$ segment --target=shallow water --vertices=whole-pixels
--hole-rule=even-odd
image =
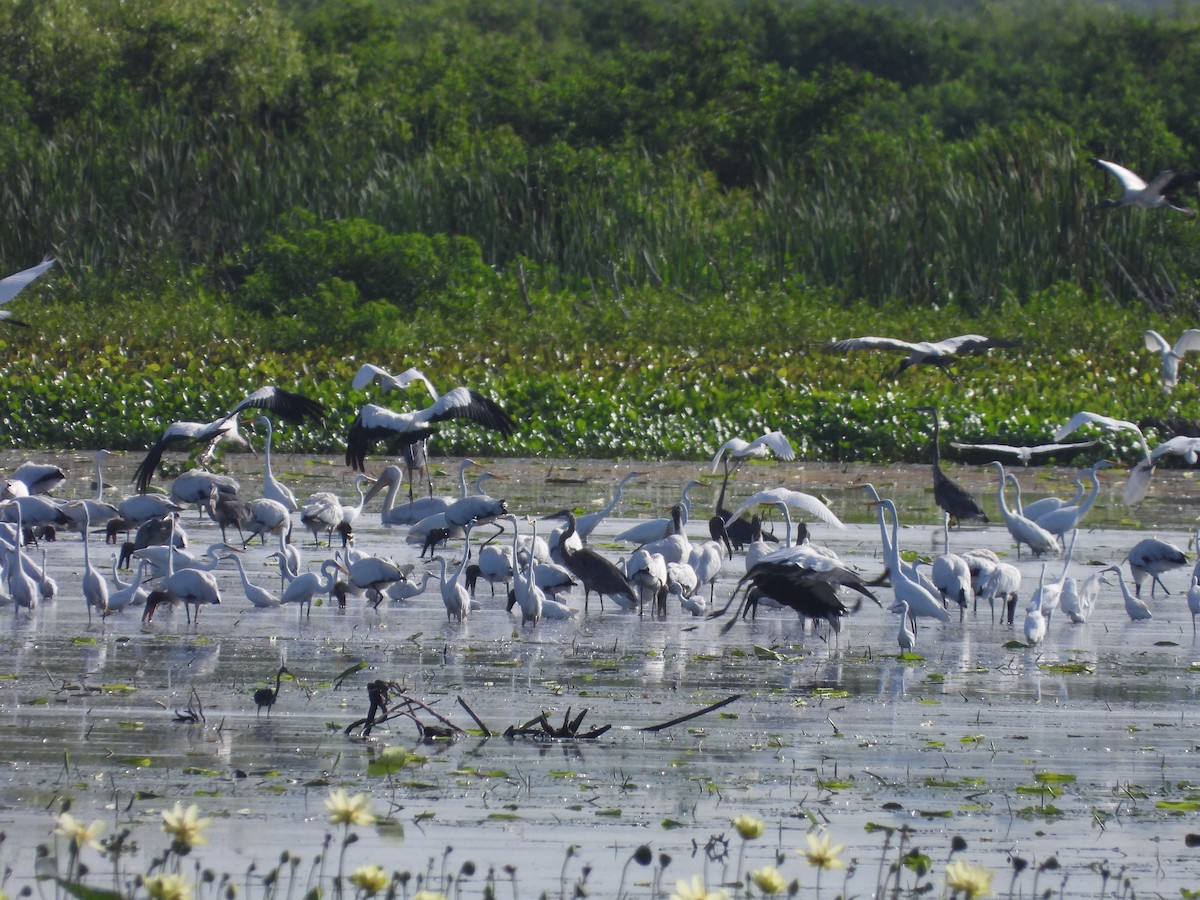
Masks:
[[[1078,626],[1057,615],[1042,646],[1011,648],[1042,564],[1021,558],[1024,586],[1015,629],[990,623],[987,609],[920,629],[917,660],[897,659],[896,616],[867,603],[832,642],[801,627],[794,613],[768,610],[730,629],[671,610],[665,622],[592,604],[589,614],[524,630],[480,581],[481,608],[462,625],[448,623],[437,592],[374,610],[358,599],[345,612],[324,605],[302,620],[295,609],[253,610],[245,600],[232,565],[217,569],[225,600],[188,626],[182,610],[162,611],[144,628],[135,609],[89,625],[79,587],[83,547],[75,535],[44,547],[61,593],[32,614],[10,611],[0,682],[0,733],[8,769],[0,794],[8,820],[5,861],[16,871],[8,892],[27,882],[63,799],[77,816],[133,829],[141,851],[125,864],[132,873],[166,842],[158,827],[160,810],[182,798],[216,819],[198,859],[218,872],[266,871],[286,849],[302,859],[301,883],[329,830],[323,801],[330,787],[370,792],[384,823],[357,831],[345,869],[369,862],[400,871],[455,873],[469,859],[477,871],[462,883],[462,896],[479,896],[489,867],[521,897],[556,895],[587,873],[592,896],[651,895],[654,868],[625,864],[642,843],[671,858],[662,883],[706,870],[710,884],[736,878],[740,844],[729,819],[747,812],[767,822],[767,833],[744,850],[743,871],[773,862],[811,888],[815,873],[795,853],[814,824],[824,825],[856,864],[844,890],[859,897],[874,894],[886,837],[868,825],[913,829],[907,840],[933,858],[936,885],[955,834],[968,840],[967,858],[992,867],[1004,892],[1013,854],[1038,864],[1055,855],[1063,867],[1038,883],[1076,898],[1101,893],[1101,863],[1130,878],[1138,894],[1170,896],[1199,887],[1200,850],[1185,847],[1186,834],[1200,830],[1197,707],[1200,658],[1185,600],[1190,567],[1163,576],[1172,595],[1153,599],[1154,620],[1131,624],[1116,587],[1105,587],[1091,622]],[[888,469],[777,464],[749,467],[735,478],[726,507],[759,487],[784,485],[824,496],[849,527],[812,526],[815,539],[870,576],[880,571],[879,538],[856,486],[869,478],[901,508],[901,546],[927,553],[940,547],[926,466]],[[1150,498],[1132,513],[1119,503],[1120,475],[1111,477],[1076,547],[1073,574],[1082,579],[1150,533],[1186,547],[1200,494],[1189,472],[1159,472]],[[392,680],[464,729],[475,728],[459,697],[496,733],[546,712],[554,723],[587,709],[584,726],[613,726],[597,740],[566,742],[477,737],[423,744],[411,719],[393,719],[364,741],[341,731],[367,712],[366,683]],[[599,508],[628,463],[492,461],[513,512],[539,516],[566,506]],[[650,464],[592,543],[620,556],[610,537],[642,516],[661,515],[700,466]],[[281,457],[274,469],[301,496],[321,488],[349,497],[351,474],[333,460]],[[400,530],[383,528],[374,503],[355,526],[358,548],[416,561]],[[951,548],[989,547],[1018,562],[1003,525],[953,531]],[[257,714],[251,693],[271,680],[282,661],[293,673],[270,716]],[[1072,472],[1018,472],[1029,493],[1067,493]],[[385,747],[402,747],[422,758],[387,776],[366,772]],[[267,548],[252,545],[244,560],[255,583],[279,587]],[[75,477],[59,494],[90,496],[90,457],[62,459]],[[693,540],[702,538],[719,482],[695,490]],[[716,712],[656,733],[643,730],[737,694],[741,698]],[[205,548],[220,532],[193,512],[184,516],[193,547]],[[251,494],[259,482],[253,457],[226,460]],[[740,557],[726,563],[716,594],[722,604],[744,569]],[[991,472],[960,470],[958,476],[995,502]],[[119,457],[105,468],[116,495],[137,461]],[[707,861],[704,848],[716,834],[729,839],[729,856]],[[204,712],[203,724],[176,721],[188,707]],[[840,890],[842,872],[825,875],[825,892]],[[360,660],[367,665],[335,687],[334,679]],[[95,542],[93,558],[107,563],[111,549]],[[326,555],[302,543],[309,566]],[[1033,875],[1025,872],[1016,887],[1028,896]],[[325,868],[336,869],[336,841]]]

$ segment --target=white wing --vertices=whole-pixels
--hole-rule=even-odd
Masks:
[[[718,467],[726,451],[728,451],[731,457],[739,456],[749,445],[745,440],[737,437],[730,439],[721,445],[713,459],[713,475],[717,472]]]
[[[1096,445],[1098,441],[1093,440],[1080,442],[1062,443],[1054,443],[1032,446],[1024,446],[993,444],[978,444],[951,442],[951,446],[959,449],[963,449],[1012,454],[1023,461],[1027,462],[1036,454],[1075,450]]]
[[[789,441],[779,430],[766,432],[749,444],[746,450],[751,451],[758,447],[765,447],[781,459],[787,461],[795,460],[795,452]]]
[[[1142,446],[1146,459],[1150,459],[1150,451],[1140,428],[1134,423],[1109,417],[1086,411],[1081,411],[1071,418],[1068,423],[1057,430],[1054,435],[1055,441],[1060,441],[1081,427],[1087,424],[1093,424],[1106,430],[1113,431],[1129,430],[1137,435]]]
[[[382,379],[389,379],[393,376],[381,368],[369,363],[364,363],[359,369],[354,377],[351,387],[355,390],[362,390],[370,384],[377,378]]]
[[[783,488],[775,488],[754,493],[733,513],[726,519],[727,523],[734,521],[742,512],[755,505],[770,503],[783,503],[819,518],[829,524],[839,528],[845,527],[838,517],[818,498],[812,495]]]
[[[1129,192],[1138,192],[1144,190],[1147,186],[1146,182],[1137,174],[1118,164],[1098,158],[1094,160],[1095,164],[1105,169],[1118,178],[1124,189]]]
[[[1196,438],[1179,435],[1157,445],[1150,455],[1151,462],[1156,462],[1164,455],[1177,455],[1183,457],[1188,464],[1195,464],[1200,454],[1200,438]]]
[[[7,303],[15,297],[20,291],[54,265],[57,260],[50,258],[37,265],[0,279],[0,305]]]
[[[1195,351],[1200,350],[1200,329],[1187,329],[1176,342],[1172,349],[1176,356],[1181,356],[1190,351]]]
[[[1147,350],[1163,353],[1170,352],[1172,348],[1169,342],[1159,333],[1153,329],[1149,329],[1144,332],[1144,343]]]
[[[883,337],[865,336],[864,337],[854,338],[837,341],[830,345],[831,350],[843,352],[852,350],[871,349],[895,350],[910,353],[928,349],[928,345],[916,344],[901,340]]]
[[[1123,493],[1123,500],[1127,506],[1133,506],[1140,502],[1147,494],[1151,478],[1155,468],[1154,463],[1147,458],[1139,462],[1131,471],[1130,476]]]

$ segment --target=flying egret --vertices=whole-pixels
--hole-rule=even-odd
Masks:
[[[1130,170],[1114,162],[1092,157],[1092,163],[1114,175],[1119,181],[1123,189],[1122,197],[1113,199],[1107,198],[1099,202],[1100,208],[1115,208],[1129,206],[1146,209],[1166,207],[1192,215],[1194,211],[1184,205],[1174,196],[1174,192],[1197,181],[1198,173],[1194,172],[1177,173],[1169,169],[1161,172],[1149,183]]]
[[[249,394],[222,416],[207,423],[181,421],[172,423],[165,429],[157,443],[151,447],[135,472],[134,482],[139,493],[146,493],[164,452],[169,449],[202,445],[206,447],[200,458],[203,464],[211,458],[217,444],[223,440],[247,446],[239,431],[238,414],[247,409],[264,409],[298,425],[308,418],[318,419],[324,415],[324,405],[303,395],[272,386],[265,386]]]
[[[9,275],[0,280],[0,306],[7,304],[26,287],[54,265],[56,261],[54,258],[48,258],[39,264],[24,270]],[[26,323],[20,321],[12,317],[12,312],[0,308],[0,320],[17,326],[27,327]]]
[[[1159,332],[1149,329],[1144,332],[1145,349],[1160,353],[1161,384],[1164,392],[1169,393],[1177,386],[1179,365],[1187,352],[1200,350],[1200,329],[1186,329],[1173,346]]]
[[[741,506],[727,516],[726,525],[732,522],[745,511],[751,507],[764,504],[775,505],[782,504],[812,515],[837,528],[845,528],[844,524],[830,508],[816,496],[802,492],[784,488],[774,488],[757,492],[746,498]]]
[[[1065,452],[1072,452],[1095,445],[1098,441],[1093,440],[1080,442],[1062,443],[1052,443],[1029,446],[984,443],[980,444],[951,441],[950,445],[956,449],[973,451],[992,454],[1006,454],[1015,456],[1023,465],[1028,466],[1034,456],[1046,454]]]
[[[828,346],[829,350],[842,353],[859,350],[882,350],[897,351],[907,354],[896,371],[897,376],[912,366],[924,364],[946,369],[960,356],[984,352],[993,348],[1009,348],[1018,346],[1017,341],[1001,338],[994,338],[976,334],[965,334],[932,342],[928,341],[912,342],[884,337],[867,336],[836,341]]]
[[[1075,415],[1055,432],[1054,439],[1061,440],[1083,426],[1091,424],[1110,432],[1130,431],[1136,436],[1144,457],[1135,467],[1125,488],[1123,498],[1126,505],[1133,506],[1143,499],[1148,489],[1150,477],[1153,473],[1155,462],[1142,431],[1135,423],[1106,416],[1088,411],[1081,411]]]
[[[736,469],[747,459],[761,459],[773,454],[785,461],[795,460],[795,452],[790,442],[779,430],[765,432],[759,437],[749,442],[739,437],[731,438],[721,445],[713,459],[712,474],[716,473],[718,466],[724,461],[726,474]]]

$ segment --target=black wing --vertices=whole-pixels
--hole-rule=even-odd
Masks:
[[[229,413],[231,417],[244,409],[253,408],[269,411],[294,424],[299,424],[308,419],[321,419],[325,413],[324,404],[303,395],[272,386],[265,386],[248,395]]]
[[[436,429],[426,426],[421,426],[400,430],[380,424],[369,425],[364,419],[365,408],[354,420],[347,435],[346,464],[355,471],[365,471],[365,460],[367,453],[375,443],[388,438],[394,439],[393,443],[398,449],[421,441],[436,433]]]

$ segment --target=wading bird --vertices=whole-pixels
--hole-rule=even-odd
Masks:
[[[1022,544],[1027,545],[1035,556],[1051,553],[1058,554],[1059,544],[1056,536],[1026,517],[1008,507],[1005,496],[1006,478],[1003,466],[1000,462],[995,461],[990,464],[998,470],[997,497],[1001,512],[1007,528],[1016,544],[1019,558]]]
[[[288,513],[299,511],[299,504],[293,492],[276,478],[272,470],[271,456],[273,433],[273,427],[269,418],[265,416],[260,416],[255,419],[255,424],[264,429],[264,454],[263,497],[281,504]]]
[[[1132,622],[1145,621],[1153,618],[1153,615],[1146,603],[1136,596],[1130,593],[1121,570],[1119,566],[1112,566],[1102,570],[1102,575],[1109,573],[1114,573],[1123,596],[1126,611]],[[1107,579],[1102,577],[1105,583],[1111,583]]]
[[[988,517],[980,505],[965,488],[944,473],[940,463],[940,418],[937,408],[932,406],[913,407],[916,412],[929,414],[933,424],[932,447],[933,454],[932,465],[934,498],[939,508],[950,516],[951,525],[960,524],[965,521],[977,520],[987,523]]]
[[[386,390],[402,391],[415,382],[421,382],[434,402],[438,401],[440,396],[428,378],[418,369],[411,367],[398,375],[393,375],[380,367],[365,362],[359,369],[352,382],[352,389],[360,391],[376,380]],[[425,474],[428,487],[428,496],[433,498],[433,484],[428,462],[428,436],[418,440],[410,442],[403,441],[403,455],[408,475],[410,504],[414,499],[414,473],[419,470]]]
[[[139,493],[146,493],[164,452],[169,449],[206,445],[200,459],[201,465],[210,460],[217,444],[223,440],[247,447],[247,442],[240,434],[238,426],[238,414],[247,409],[264,409],[298,425],[308,418],[318,419],[324,415],[324,406],[318,402],[302,395],[272,386],[266,386],[249,394],[222,416],[207,423],[181,421],[173,423],[167,427],[157,443],[151,447],[135,472],[134,482]]]
[[[288,585],[279,599],[283,605],[294,603],[298,604],[302,615],[306,614],[307,606],[307,616],[311,616],[313,597],[320,592],[331,597],[337,580],[337,572],[345,574],[346,570],[333,559],[326,559],[321,565],[319,573],[307,572],[297,575]]]
[[[1163,573],[1186,565],[1188,561],[1186,554],[1173,543],[1155,538],[1146,538],[1139,542],[1131,549],[1126,557],[1135,583],[1135,595],[1140,598],[1141,587],[1147,578],[1151,579],[1150,595],[1153,600],[1155,586],[1161,587],[1166,595],[1170,593],[1159,577]]]
[[[897,376],[912,366],[924,364],[946,369],[961,356],[983,352],[993,348],[1009,348],[1018,346],[1017,342],[1008,339],[994,338],[976,334],[966,334],[933,342],[926,341],[912,342],[884,337],[867,336],[836,341],[829,346],[829,350],[841,353],[860,350],[880,350],[897,351],[907,354],[896,371]]]
[[[256,705],[256,716],[260,715],[263,708],[267,708],[268,718],[270,715],[271,709],[278,699],[281,686],[281,680],[284,675],[291,675],[290,671],[282,665],[278,670],[275,688],[263,687],[254,691],[253,698]]]
[[[47,258],[42,263],[7,276],[0,280],[0,308],[8,303],[26,287],[54,265],[56,261],[54,258]],[[15,319],[9,310],[0,309],[0,320],[9,324],[27,327],[25,323]]]
[[[1149,184],[1135,173],[1117,163],[1093,157],[1091,162],[1115,176],[1123,187],[1123,195],[1118,198],[1106,198],[1097,205],[1102,208],[1115,208],[1129,206],[1145,209],[1167,207],[1183,213],[1193,214],[1193,210],[1185,206],[1174,196],[1174,192],[1197,181],[1198,173],[1194,172],[1177,173],[1171,170],[1163,170]]]
[[[590,547],[585,546],[577,549],[571,546],[570,539],[576,532],[575,514],[567,509],[545,517],[549,520],[559,520],[567,522],[561,541],[563,565],[583,585],[585,593],[585,614],[588,607],[588,600],[591,592],[597,592],[603,607],[603,598],[607,596],[624,609],[631,609],[638,605],[638,594],[623,572],[612,562]]]

